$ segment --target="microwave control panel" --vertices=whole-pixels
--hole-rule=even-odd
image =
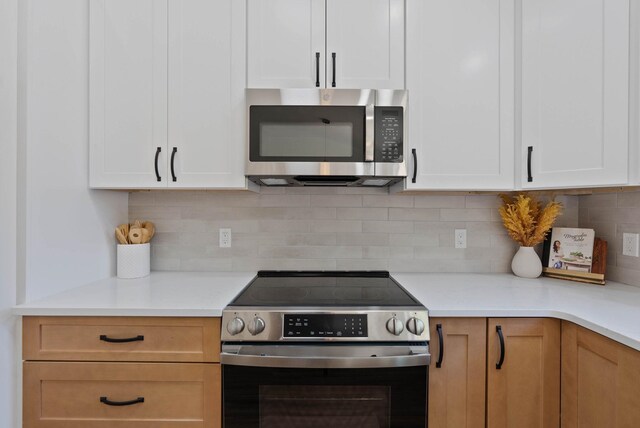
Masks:
[[[375,162],[394,162],[399,163],[403,161],[403,107],[375,107],[375,152],[374,156]]]

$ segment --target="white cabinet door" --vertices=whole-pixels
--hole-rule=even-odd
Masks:
[[[222,188],[245,187],[244,167],[245,139],[244,111],[245,65],[245,3],[237,0],[169,0],[168,67],[169,73],[168,142],[169,170],[169,187],[188,188]]]
[[[248,26],[248,88],[302,88],[325,87],[325,0],[248,0],[247,20]]]
[[[96,188],[144,188],[167,187],[167,0],[91,0],[90,7],[90,186]]]
[[[640,184],[640,2],[631,2],[630,12],[631,10],[630,47],[630,84],[629,91],[630,95],[629,112],[630,123],[629,142],[629,184]]]
[[[408,122],[409,130],[405,151],[409,174],[405,187],[411,189],[494,190],[511,190],[514,185],[514,28],[515,15],[513,2],[502,0],[407,0],[407,88],[409,92]],[[416,153],[417,171],[414,167],[412,148]]]
[[[404,46],[405,0],[327,0],[327,60],[327,87],[334,86],[338,88],[404,89]]]
[[[522,2],[522,84],[521,175],[523,188],[537,188],[599,186],[627,183],[628,178],[629,20],[629,0],[533,0]],[[528,159],[530,155],[531,178],[528,173]]]

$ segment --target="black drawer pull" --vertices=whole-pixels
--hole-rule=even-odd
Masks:
[[[412,183],[416,183],[417,173],[418,164],[417,163],[417,156],[416,149],[414,148],[412,149],[413,163],[413,170]]]
[[[144,397],[139,397],[133,400],[125,401],[113,401],[109,400],[106,396],[102,396],[101,398],[100,396],[100,402],[106,405],[113,406],[125,406],[132,405],[140,403],[144,403],[145,400]]]
[[[125,343],[130,342],[141,341],[145,340],[143,335],[139,335],[134,337],[126,338],[111,338],[106,335],[100,335],[99,338],[102,342],[103,341],[111,343]]]
[[[161,180],[161,177],[159,173],[158,161],[160,153],[161,153],[161,147],[157,147],[157,151],[156,151],[154,164],[156,177],[158,182],[162,181]]]
[[[315,86],[318,87],[320,86],[320,79],[319,81],[320,75],[320,67],[319,63],[320,59],[320,52],[316,52],[315,54],[316,60],[316,79]]]
[[[532,157],[533,147],[529,145],[528,149],[527,164],[528,182],[533,182],[532,169]]]
[[[436,368],[441,368],[442,363],[444,354],[444,349],[443,336],[442,327],[441,323],[436,325],[437,332],[439,339],[439,349],[438,358],[436,362]]]
[[[501,326],[497,324],[496,329],[497,333],[499,337],[500,345],[500,357],[499,361],[496,365],[496,369],[500,370],[501,369],[504,362],[505,356],[505,344]]]
[[[174,163],[175,165],[175,156],[177,152],[177,147],[173,147],[173,149],[171,157],[171,169],[172,181],[175,182],[177,181],[177,178],[175,174]]]
[[[332,72],[333,76],[332,81],[332,87],[336,87],[336,52],[332,53]]]

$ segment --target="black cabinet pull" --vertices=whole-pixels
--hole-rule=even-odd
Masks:
[[[320,75],[320,67],[319,63],[320,59],[320,52],[316,52],[315,54],[316,60],[316,79],[315,86],[318,87],[320,86],[320,79],[319,81]]]
[[[143,335],[139,335],[134,337],[117,339],[115,338],[111,338],[106,335],[100,335],[99,338],[102,342],[103,341],[111,343],[125,343],[130,342],[141,341],[145,340]]]
[[[332,83],[332,87],[336,87],[336,54],[334,51],[332,54],[332,76],[333,74]]]
[[[529,145],[528,149],[527,164],[528,178],[528,182],[532,182],[533,181],[532,172],[532,157],[533,147]]]
[[[505,346],[504,339],[501,326],[497,324],[496,329],[500,343],[500,356],[499,361],[496,365],[496,369],[500,370],[504,362],[505,356]]]
[[[161,147],[157,147],[154,164],[155,168],[155,172],[157,180],[159,183],[161,181],[161,177],[159,173],[158,162],[159,156],[161,151]]]
[[[436,362],[436,368],[441,368],[442,362],[443,361],[444,349],[442,326],[442,325],[437,323],[436,328],[439,339],[439,349],[438,358]]]
[[[171,169],[172,181],[175,182],[177,181],[177,176],[176,178],[174,166],[175,156],[177,152],[177,147],[173,147],[173,149],[171,157]]]
[[[418,168],[417,161],[417,156],[416,149],[414,148],[412,149],[413,163],[413,170],[412,183],[416,183],[417,173],[417,166]]]
[[[112,401],[107,398],[108,397],[103,396],[101,397],[100,398],[100,402],[106,405],[113,406],[125,406],[132,405],[140,403],[144,403],[145,400],[144,397],[139,397],[133,400],[125,401]]]

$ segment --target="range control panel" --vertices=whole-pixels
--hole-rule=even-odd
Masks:
[[[367,314],[284,314],[283,338],[307,338],[340,337],[368,337],[367,324]]]
[[[375,151],[374,158],[375,162],[403,162],[403,107],[375,107]]]

